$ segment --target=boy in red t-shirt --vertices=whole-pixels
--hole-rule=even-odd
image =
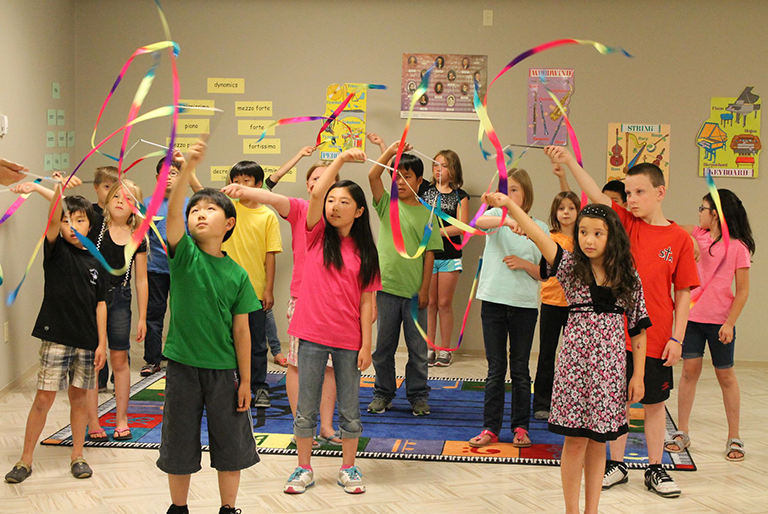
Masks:
[[[554,164],[564,164],[570,169],[579,185],[592,202],[613,206],[629,236],[636,268],[642,281],[648,313],[653,325],[647,331],[647,345],[645,369],[645,396],[641,401],[645,411],[644,425],[649,457],[649,466],[645,473],[645,486],[663,497],[678,497],[681,490],[661,466],[666,432],[665,403],[673,386],[672,366],[680,360],[690,305],[690,291],[699,285],[691,238],[679,225],[663,217],[662,202],[666,193],[663,173],[657,166],[647,163],[639,164],[628,170],[625,182],[627,197],[626,209],[610,199],[568,151],[561,147],[548,147],[545,151]],[[623,459],[627,439],[626,435],[610,443],[612,460],[607,462],[603,485],[605,489],[628,481],[628,471]],[[627,358],[627,379],[633,374],[633,360]],[[674,301],[670,293],[674,284]],[[627,352],[632,351],[628,343]]]

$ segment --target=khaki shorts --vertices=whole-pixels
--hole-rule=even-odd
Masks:
[[[289,334],[289,350],[287,358],[288,364],[294,367],[298,367],[299,338],[296,337]],[[287,310],[287,318],[290,325],[295,308],[297,299],[296,297],[290,297]],[[326,366],[333,368],[332,357],[329,355]]]
[[[94,367],[95,351],[76,348],[43,340],[40,350],[40,364],[38,372],[37,389],[47,391],[66,390],[69,385],[83,389],[95,389],[97,381],[97,374]]]

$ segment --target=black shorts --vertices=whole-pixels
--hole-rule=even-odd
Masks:
[[[219,471],[238,471],[249,467],[259,462],[253,431],[253,423],[250,411],[237,412],[237,391],[239,383],[236,370],[221,370],[197,368],[169,360],[167,369],[160,453],[157,466],[167,474],[184,475],[195,473],[201,469],[201,423],[204,407],[206,412],[211,462],[211,466]]]
[[[646,357],[644,382],[645,390],[645,396],[641,399],[640,403],[649,405],[663,402],[669,399],[671,391],[673,388],[673,367],[663,366],[664,360],[650,357]],[[627,363],[626,367],[628,384],[633,374],[633,353],[627,350],[626,354]]]

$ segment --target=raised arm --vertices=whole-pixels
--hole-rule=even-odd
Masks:
[[[61,194],[61,184],[57,184],[54,191],[51,194],[50,201],[49,216],[51,220],[49,226],[46,236],[47,241],[52,244],[55,242],[59,235],[61,225],[61,221],[63,209],[62,203],[64,200]]]
[[[570,187],[568,183],[565,171],[562,165],[553,163],[552,166],[552,173],[558,177],[560,190],[562,192],[567,192],[571,191]]]
[[[189,178],[189,186],[193,193],[196,193],[204,188],[198,178],[196,174],[196,170],[194,168]],[[180,149],[174,147],[172,161],[181,163],[182,169],[186,164],[186,160],[183,154]]]
[[[176,246],[185,234],[185,222],[183,209],[184,205],[185,190],[187,185],[194,170],[204,156],[206,151],[207,145],[205,141],[208,137],[204,136],[204,138],[197,141],[190,149],[187,160],[182,166],[181,174],[171,193],[168,203],[168,212],[166,220],[166,233],[169,255],[174,251]]]
[[[525,233],[537,246],[548,263],[553,264],[557,254],[557,250],[558,246],[526,213],[505,194],[496,192],[483,195],[483,202],[493,207],[506,207],[511,215],[517,222],[519,226]]]
[[[377,162],[377,164],[374,164],[368,174],[369,181],[374,201],[378,203],[385,192],[385,188],[381,176],[385,169],[382,165],[386,165],[397,153],[399,141],[396,141],[382,153]],[[412,145],[406,143],[404,150],[405,151],[412,149]]]
[[[380,149],[383,154],[386,151],[387,147],[383,139],[378,134],[374,133],[368,133],[367,138],[371,143],[377,145]]]
[[[308,157],[312,155],[317,148],[313,146],[305,146],[298,153],[286,162],[268,178],[275,186],[280,181],[282,177],[304,157]]]
[[[580,188],[584,191],[591,202],[609,206],[612,205],[611,199],[603,193],[601,189],[595,181],[578,163],[572,154],[562,147],[556,146],[547,146],[544,151],[550,159],[553,165],[557,164],[564,165],[571,171]]]
[[[322,217],[326,193],[335,182],[335,178],[344,163],[358,161],[365,161],[367,158],[365,153],[360,149],[354,148],[343,152],[325,169],[316,183],[311,193],[307,215],[306,224],[307,228],[311,230],[319,222]]]
[[[290,211],[290,200],[288,197],[274,193],[269,190],[243,186],[238,184],[230,184],[221,189],[222,192],[231,198],[243,198],[247,200],[251,200],[266,205],[272,205],[283,218],[287,217]]]

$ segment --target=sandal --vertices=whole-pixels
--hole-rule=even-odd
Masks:
[[[489,430],[484,430],[478,435],[468,441],[469,446],[475,448],[479,448],[484,447],[491,444],[498,443],[499,441],[498,435]],[[480,442],[486,435],[490,437],[489,441],[485,443]]]
[[[733,462],[738,462],[744,460],[746,454],[744,442],[741,440],[736,438],[728,439],[726,446],[726,452],[725,456],[726,460]],[[739,457],[731,457],[731,453],[739,453],[742,455]]]
[[[131,440],[133,437],[130,428],[123,428],[125,429],[116,428],[113,433],[112,440],[118,441],[122,441]]]
[[[316,442],[332,446],[341,446],[342,442],[340,430],[330,436],[326,437],[319,434],[316,438]]]
[[[281,353],[280,353],[274,356],[274,363],[282,367],[287,368],[288,364],[288,359]]]
[[[104,429],[93,431],[93,432],[89,431],[88,438],[90,441],[99,442],[108,441],[108,435]]]
[[[319,449],[321,445],[319,441],[317,439],[313,439],[313,445],[312,449],[315,450],[315,449]],[[292,444],[294,444],[294,446],[297,446],[297,442],[296,441],[295,436],[292,436],[291,441]]]
[[[666,451],[672,453],[680,453],[688,449],[691,445],[691,440],[689,436],[686,432],[680,431],[676,431],[671,434],[671,438],[666,441],[664,446]]]
[[[513,446],[517,448],[526,448],[532,446],[527,430],[521,427],[516,427],[513,432],[514,432]]]

